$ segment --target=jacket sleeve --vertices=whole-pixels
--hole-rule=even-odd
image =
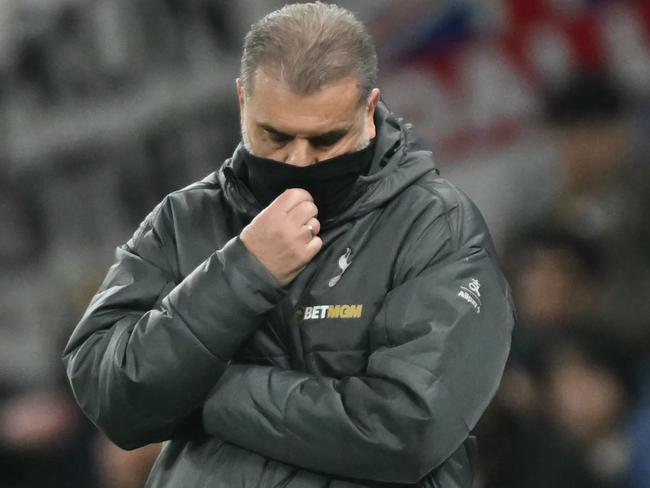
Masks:
[[[128,449],[168,438],[186,418],[199,409],[207,394],[217,381],[234,353],[256,326],[260,315],[272,308],[284,292],[236,237],[202,262],[195,270],[182,280],[175,279],[170,257],[175,255],[173,235],[168,232],[165,205],[160,205],[143,223],[130,241],[116,250],[116,260],[72,335],[64,351],[63,360],[74,395],[85,414],[118,445]]]
[[[390,291],[372,325],[370,354],[364,375],[336,379],[264,366],[236,364],[230,365],[203,407],[203,424],[207,431],[248,449],[287,463],[337,476],[388,482],[415,483],[445,461],[466,439],[497,389],[509,350],[514,314],[508,286],[497,265],[490,240],[479,212],[462,212],[456,208],[433,222],[401,255],[406,257],[400,265],[401,283]],[[461,295],[472,282],[474,295]]]

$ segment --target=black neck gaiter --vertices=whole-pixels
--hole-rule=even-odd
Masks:
[[[353,187],[359,176],[364,175],[368,172],[374,151],[374,140],[367,147],[361,150],[341,155],[309,166],[301,167],[255,156],[243,149],[243,160],[245,164],[247,183],[253,195],[263,207],[267,206],[286,189],[293,188],[302,188],[311,194],[318,209],[318,217],[321,221],[337,215],[343,210],[342,206]]]

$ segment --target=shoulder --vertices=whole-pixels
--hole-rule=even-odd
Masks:
[[[491,253],[493,246],[487,227],[479,210],[470,198],[461,190],[448,180],[431,171],[416,181],[404,191],[396,203],[408,211],[410,215],[410,228],[403,246],[399,261],[403,273],[407,276],[432,266],[436,263],[450,259],[462,252],[462,248],[473,247],[487,248]]]
[[[178,229],[178,223],[182,221],[186,229],[194,225],[200,225],[205,222],[210,221],[227,211],[227,203],[224,197],[221,185],[215,173],[212,173],[205,178],[173,192],[167,195],[161,203],[163,210],[163,217],[172,224],[172,229]]]
[[[423,223],[428,224],[439,220],[444,221],[453,237],[460,243],[473,233],[486,230],[484,221],[480,211],[468,195],[447,179],[434,172],[429,172],[417,180],[405,190],[401,196],[399,204],[410,208],[413,215],[417,215]]]
[[[199,205],[207,200],[213,200],[218,197],[221,192],[221,187],[215,171],[204,178],[169,194],[164,198],[162,203],[170,208],[181,211],[186,208],[190,209]]]
[[[143,220],[131,239],[127,243],[127,247],[133,247],[148,233],[155,233],[161,241],[169,234],[173,234],[174,220],[194,214],[196,218],[200,218],[200,212],[215,207],[214,202],[219,201],[221,189],[215,172],[203,179],[166,195]]]

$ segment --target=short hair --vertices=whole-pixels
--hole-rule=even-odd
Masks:
[[[358,79],[360,104],[366,100],[377,81],[377,57],[373,41],[363,24],[349,11],[336,5],[316,2],[300,4],[290,4],[267,15],[253,25],[245,38],[241,63],[241,83],[247,98],[253,93],[254,77],[259,70],[285,84],[292,90],[301,94],[312,94],[328,84],[354,75]]]

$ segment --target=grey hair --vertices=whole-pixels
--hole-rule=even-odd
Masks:
[[[240,81],[247,97],[252,95],[255,76],[259,69],[267,75],[284,83],[292,90],[301,94],[312,94],[328,84],[353,75],[358,79],[360,104],[366,101],[377,82],[377,57],[373,41],[363,24],[349,11],[336,5],[319,2],[298,4],[290,4],[267,15],[253,25],[245,38],[241,63]]]

